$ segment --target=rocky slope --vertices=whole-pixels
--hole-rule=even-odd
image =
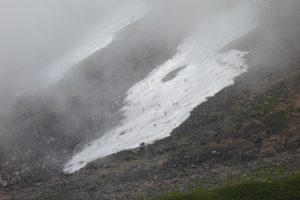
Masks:
[[[166,24],[154,25],[156,20],[152,16],[148,16],[130,25],[120,32],[109,46],[77,64],[66,76],[63,80],[49,87],[22,96],[15,104],[11,115],[0,118],[0,161],[0,176],[8,182],[13,183],[22,178],[27,177],[36,178],[41,173],[49,173],[49,170],[58,171],[77,146],[91,140],[95,135],[103,132],[119,121],[120,115],[115,114],[122,105],[122,100],[125,93],[132,85],[144,77],[154,68],[173,56],[185,33],[175,34],[171,38],[167,34],[171,26]],[[149,40],[149,34],[153,36]]]
[[[280,168],[291,171],[299,169],[300,145],[300,70],[299,65],[292,65],[285,67],[276,67],[266,70],[262,70],[261,66],[255,66],[247,73],[238,78],[235,85],[227,88],[195,109],[188,120],[173,132],[170,137],[148,146],[142,146],[138,149],[125,151],[91,163],[88,167],[73,175],[59,175],[45,181],[39,182],[28,180],[1,190],[1,199],[20,199],[24,200],[61,199],[142,199],[156,195],[163,191],[174,189],[184,190],[198,184],[200,181],[209,179],[208,185],[215,184],[215,178],[226,179],[226,177],[238,176],[249,173],[254,173],[262,169],[270,170]]]
[[[124,151],[96,161],[92,163],[77,173],[70,175],[59,174],[55,170],[47,173],[47,168],[41,171],[37,170],[30,176],[24,176],[17,171],[13,170],[18,180],[12,180],[13,185],[7,185],[5,180],[0,182],[4,187],[0,189],[0,199],[22,200],[65,199],[79,200],[96,199],[147,199],[169,190],[186,190],[200,184],[211,188],[223,182],[232,182],[238,179],[246,180],[250,176],[257,174],[263,170],[271,173],[294,171],[299,170],[300,144],[300,67],[299,56],[300,45],[297,16],[294,12],[292,18],[284,16],[280,27],[276,24],[264,24],[255,31],[227,46],[224,50],[231,49],[239,49],[243,51],[251,51],[246,60],[251,67],[249,72],[236,79],[235,85],[226,88],[192,111],[190,118],[174,131],[171,136],[148,146],[142,145],[137,149]],[[50,100],[42,100],[24,107],[30,107],[29,111],[22,106],[22,114],[15,119],[24,122],[12,130],[16,133],[23,133],[26,142],[34,139],[36,126],[25,120],[29,118],[41,122],[38,127],[38,133],[44,133],[43,129],[57,135],[57,141],[51,141],[52,134],[39,135],[35,154],[25,151],[29,144],[25,143],[17,147],[22,156],[30,155],[30,161],[36,159],[39,164],[54,146],[65,155],[58,156],[64,160],[80,139],[67,135],[60,134],[61,116],[52,115],[52,110],[47,107]],[[129,63],[128,67],[133,70],[136,65],[130,65],[132,59],[139,59],[135,63],[145,66],[146,70],[164,61],[165,57],[173,55],[182,35],[176,37],[175,41],[167,41],[158,35],[155,46],[144,54],[156,55],[157,60],[153,61],[152,57],[136,57],[137,51],[141,50],[139,45],[133,45],[127,59],[108,59],[107,55],[116,51],[120,56],[123,52],[116,43],[95,58],[93,62],[89,63],[90,68],[84,76],[91,77],[96,76],[94,84],[88,84],[87,88],[91,90],[98,88],[97,81],[102,72],[97,70],[98,56],[108,64],[112,64],[120,68],[124,62]],[[77,114],[82,112],[75,109],[82,99],[71,96],[68,109]],[[76,131],[86,130],[89,120],[82,115],[83,120]],[[129,85],[128,80],[121,80],[120,85],[124,86],[118,91],[125,91]],[[66,88],[61,92],[68,92],[69,84],[73,86],[76,91],[76,86],[67,81],[62,83]],[[3,161],[1,167],[5,170],[10,170],[10,165]],[[144,76],[147,71],[135,74],[136,80]],[[73,77],[79,76],[79,72],[74,71],[68,76]],[[44,152],[39,152],[39,146],[48,146]],[[60,168],[62,163],[59,159],[57,165],[50,169]],[[15,162],[16,168],[27,169]],[[23,132],[23,128],[28,131],[28,135]],[[97,122],[93,122],[90,131]],[[125,42],[127,37],[119,40]],[[64,153],[64,148],[70,149]],[[69,118],[62,115],[63,119]],[[58,141],[64,141],[61,145]],[[128,47],[123,46],[123,50]]]
[[[169,8],[172,12],[166,15],[163,8],[155,9],[142,18],[136,21],[121,30],[107,47],[96,52],[75,66],[58,82],[48,87],[21,95],[16,101],[10,113],[0,116],[0,176],[6,183],[14,183],[21,179],[42,179],[41,173],[52,176],[52,172],[56,173],[69,158],[80,146],[101,136],[117,124],[123,117],[119,110],[123,105],[123,100],[126,93],[134,84],[146,77],[149,72],[161,65],[178,53],[177,49],[191,32],[197,20],[189,20],[204,15],[208,15],[216,12],[213,4],[207,7],[201,7],[201,13],[197,8],[187,14],[182,7]],[[198,1],[192,0],[195,4]]]

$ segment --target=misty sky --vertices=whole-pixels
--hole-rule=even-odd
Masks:
[[[57,59],[66,52],[80,44],[85,36],[96,26],[98,26],[110,16],[107,14],[116,12],[129,1],[115,0],[106,1],[104,0],[44,0],[28,0],[24,1],[16,0],[0,0],[0,70],[0,91],[3,95],[3,90],[22,90],[26,85],[36,84],[40,74],[48,64]]]

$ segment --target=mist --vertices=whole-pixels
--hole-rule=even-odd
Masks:
[[[1,8],[0,17],[0,30],[1,36],[0,40],[1,46],[0,50],[1,82],[1,98],[12,98],[22,92],[38,87],[48,80],[45,73],[50,70],[52,63],[60,64],[60,60],[67,56],[69,52],[82,47],[90,38],[99,33],[96,32],[108,23],[114,21],[110,20],[119,12],[127,11],[125,7],[128,2],[116,0],[107,2],[107,1],[88,0],[84,2],[75,0],[75,1],[68,0],[64,1],[46,1],[30,0],[25,2],[1,0],[0,4]],[[2,104],[5,100],[8,103],[9,99],[1,100]]]
[[[86,143],[103,135],[123,119],[121,110],[126,93],[133,85],[142,80],[153,70],[178,54],[179,48],[198,28],[198,22],[211,15],[224,12],[238,5],[242,1],[234,0],[187,0],[142,1],[136,0],[89,0],[85,1],[73,0],[54,0],[48,1],[30,0],[22,2],[14,0],[0,0],[0,118],[1,160],[6,164],[1,167],[2,172],[13,171],[23,165],[26,172],[49,170],[53,168],[60,169],[65,162]],[[286,67],[297,63],[300,49],[300,28],[298,24],[300,17],[300,3],[296,0],[282,1],[278,0],[270,1],[251,1],[257,10],[254,17],[256,28],[237,40],[227,45],[224,49],[238,49],[250,52],[249,65],[268,71],[276,67]],[[208,38],[211,43],[215,42],[215,38]],[[242,15],[241,22],[247,17]]]

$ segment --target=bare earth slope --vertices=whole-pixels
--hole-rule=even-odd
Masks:
[[[23,182],[0,190],[1,199],[39,200],[48,199],[70,199],[74,200],[99,199],[131,199],[155,196],[164,191],[175,189],[185,190],[194,186],[205,180],[209,186],[216,184],[216,176],[220,180],[230,180],[229,177],[255,173],[262,169],[271,171],[278,168],[291,171],[299,169],[300,145],[300,69],[297,64],[292,67],[280,67],[269,70],[263,70],[257,66],[252,67],[249,72],[238,78],[235,85],[227,88],[195,109],[188,120],[173,132],[172,136],[140,149],[124,151],[93,163],[76,174],[68,176],[60,175],[44,182]]]
[[[291,21],[286,21],[278,29],[278,24],[268,24],[266,30],[257,30],[226,47],[232,49],[249,50],[248,62],[251,67],[249,72],[237,78],[235,85],[227,88],[193,110],[189,119],[172,132],[171,136],[146,147],[142,145],[139,149],[124,151],[92,163],[77,173],[72,175],[54,174],[50,177],[40,174],[37,179],[23,179],[15,184],[0,189],[0,199],[21,200],[61,200],[118,199],[123,200],[130,199],[147,199],[169,190],[187,190],[199,184],[209,187],[213,187],[227,182],[231,183],[240,180],[245,180],[262,172],[267,172],[274,176],[280,172],[287,173],[300,169],[300,63],[299,59],[300,45],[297,17],[293,17]],[[165,52],[172,52],[172,48]],[[287,33],[286,30],[294,30]],[[156,53],[155,48],[151,52]]]

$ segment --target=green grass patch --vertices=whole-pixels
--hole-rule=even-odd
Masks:
[[[176,192],[167,194],[153,200],[300,200],[300,175],[294,175],[290,177],[283,180],[267,181],[253,181],[245,183],[235,185],[231,186],[227,186],[220,188],[208,190],[200,189],[187,193]]]

